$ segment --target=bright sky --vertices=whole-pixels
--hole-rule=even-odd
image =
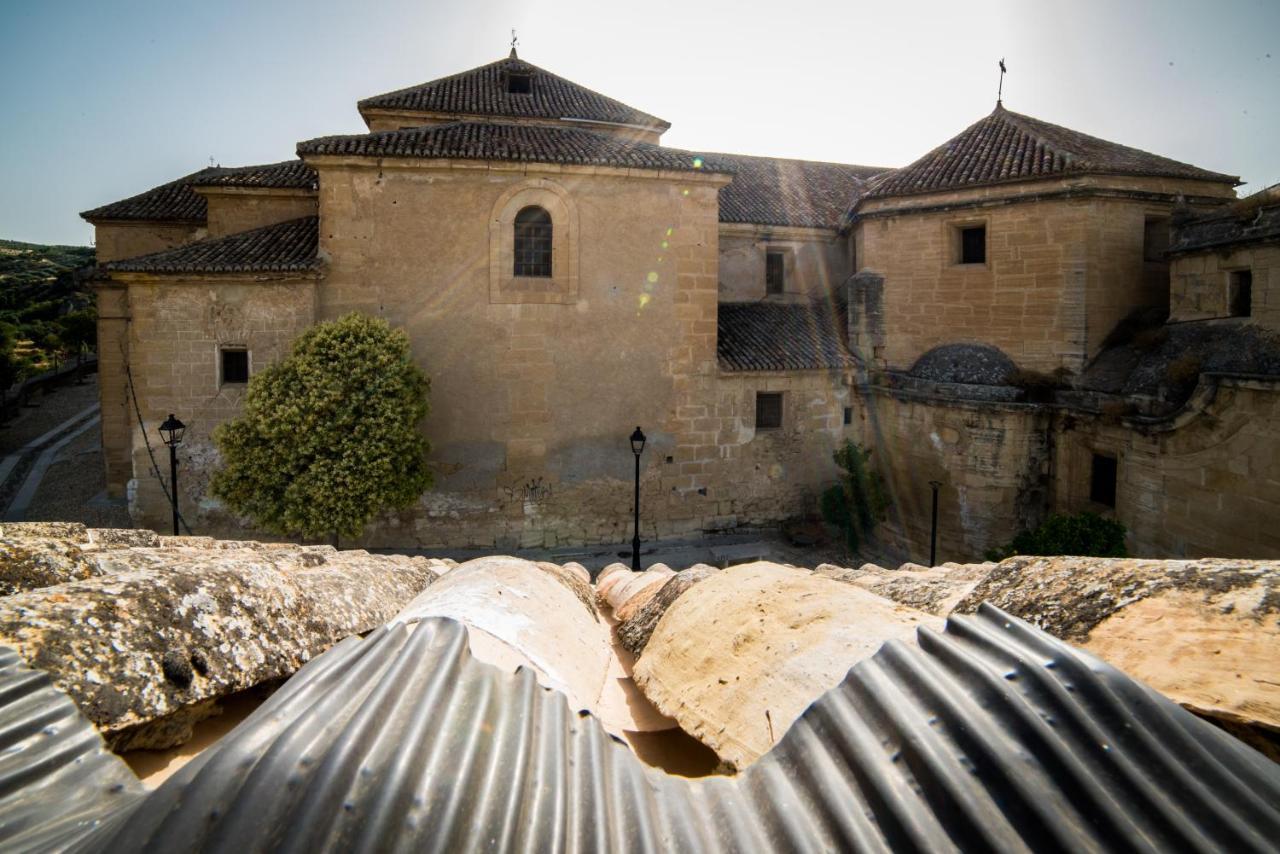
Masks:
[[[357,99],[464,70],[506,56],[512,26],[518,29],[521,58],[673,123],[663,142],[678,147],[894,166],[905,165],[988,113],[995,102],[998,58],[1006,58],[1005,104],[1009,109],[1242,178],[1246,194],[1280,179],[1280,3],[1275,0],[1147,0],[907,2],[903,0],[778,0],[774,2],[559,0],[227,0],[223,2],[0,0],[0,83],[4,91],[0,160],[0,237],[46,243],[89,243],[93,232],[77,212],[137,193],[209,164],[210,155],[223,165],[274,162],[292,157],[299,139],[365,130],[354,107]]]

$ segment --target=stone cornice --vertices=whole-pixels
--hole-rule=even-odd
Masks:
[[[942,213],[956,210],[988,208],[1024,203],[1086,199],[1113,199],[1174,204],[1185,202],[1194,205],[1220,205],[1230,203],[1231,199],[1215,196],[1188,196],[1177,193],[1086,186],[1028,192],[1013,195],[950,201],[931,204],[917,204],[878,208],[868,211],[856,211],[851,218],[851,224],[863,220],[915,214]]]
[[[304,161],[317,170],[337,167],[357,168],[382,171],[391,170],[416,171],[460,171],[489,172],[535,176],[560,175],[588,175],[637,178],[709,184],[724,186],[732,181],[732,175],[710,172],[567,164],[466,159],[336,155],[304,155]]]
[[[827,242],[832,242],[840,236],[837,229],[810,227],[720,222],[719,230],[721,237],[740,237],[764,240]]]

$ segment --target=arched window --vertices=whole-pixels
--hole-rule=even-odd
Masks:
[[[551,217],[547,210],[538,206],[529,206],[520,210],[514,219],[514,275],[518,277],[552,277],[552,262],[553,230]]]

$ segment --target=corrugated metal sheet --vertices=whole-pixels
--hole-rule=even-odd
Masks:
[[[362,641],[351,638],[310,663],[228,737],[173,776],[121,823],[92,839],[94,849],[118,851],[516,850],[520,851],[983,850],[1275,850],[1280,833],[1280,767],[1121,673],[986,605],[977,617],[951,619],[944,634],[921,632],[919,649],[894,642],[851,670],[845,681],[813,704],[773,750],[738,777],[686,780],[643,766],[589,716],[572,712],[559,694],[539,688],[529,673],[506,674],[470,658],[462,626],[440,618],[381,629]]]
[[[121,759],[108,752],[94,727],[83,717],[68,696],[54,687],[48,674],[27,668],[14,650],[0,646],[0,849],[7,851],[50,850],[66,847],[113,819],[125,817],[146,792]]]

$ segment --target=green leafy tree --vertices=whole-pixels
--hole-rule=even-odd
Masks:
[[[820,500],[820,511],[827,522],[843,531],[850,550],[856,550],[871,533],[876,523],[884,518],[889,503],[881,475],[869,465],[871,451],[847,439],[833,454],[835,462],[842,470],[840,482],[825,491]]]
[[[1004,547],[990,550],[984,556],[989,560],[1000,560],[1015,555],[1049,556],[1056,555],[1114,557],[1128,557],[1124,542],[1126,527],[1117,520],[1104,518],[1090,511],[1072,515],[1053,514],[1036,529],[1020,533]]]
[[[428,411],[429,380],[412,360],[407,335],[370,316],[355,313],[316,325],[297,339],[289,357],[251,377],[242,416],[217,427],[213,437],[226,463],[212,478],[212,493],[259,525],[281,535],[310,538],[359,536],[367,523],[383,510],[406,508],[432,483],[426,460],[429,447],[417,426]]]

